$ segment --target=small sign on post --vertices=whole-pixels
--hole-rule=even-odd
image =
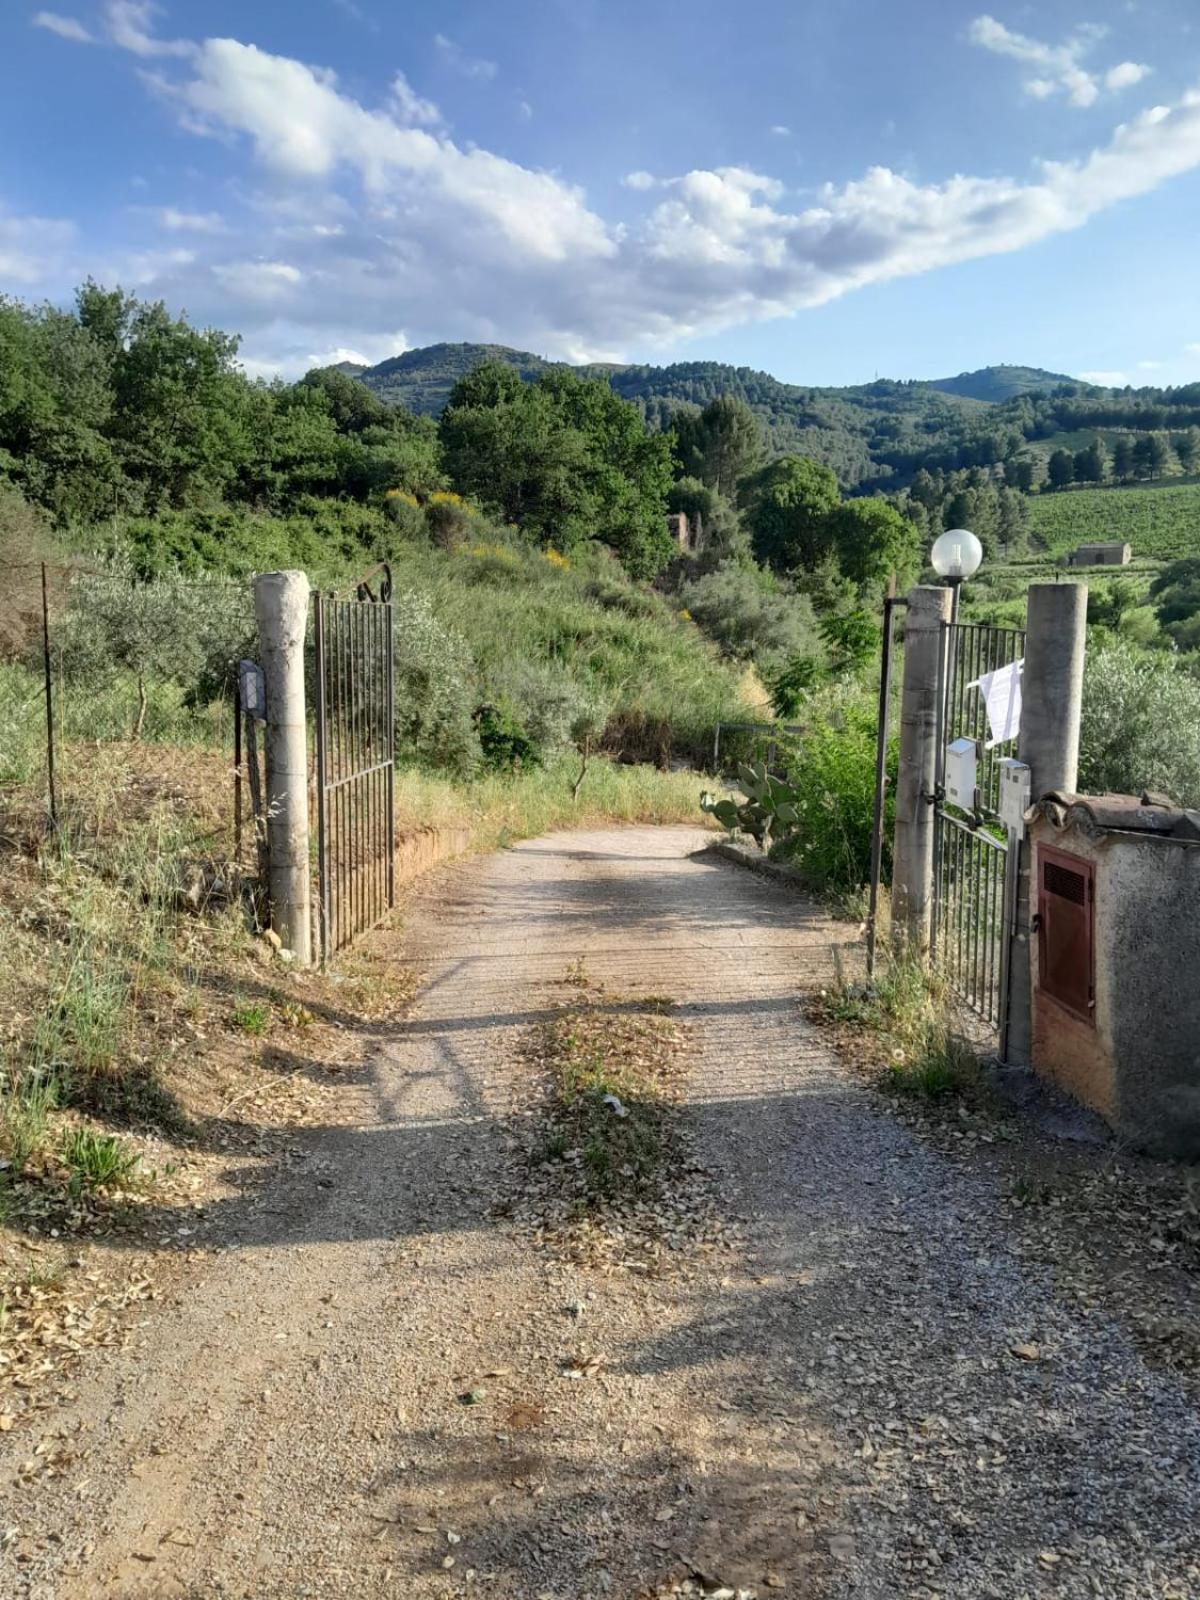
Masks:
[[[244,659],[239,662],[239,681],[241,706],[245,712],[259,722],[265,721],[266,711],[264,678],[262,668],[255,662]]]

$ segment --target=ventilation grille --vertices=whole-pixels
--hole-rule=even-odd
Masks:
[[[1084,905],[1086,901],[1086,878],[1080,873],[1070,870],[1053,861],[1047,861],[1044,865],[1043,885],[1046,893],[1076,905]]]

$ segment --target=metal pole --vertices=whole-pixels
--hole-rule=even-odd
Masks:
[[[884,600],[884,614],[877,728],[877,741],[869,903],[867,925],[867,970],[869,978],[874,976],[877,938],[877,915],[882,863],[882,847],[885,803],[887,750],[890,732],[890,701],[893,649],[893,621],[895,607],[907,603],[890,595]]]
[[[52,676],[48,608],[48,587],[46,562],[41,562],[41,569],[45,709],[46,713],[48,794],[51,828],[57,830],[59,817],[58,811],[54,743]]]
[[[329,874],[327,815],[326,686],[326,651],[324,618],[325,598],[319,593],[314,596],[314,620],[317,706],[316,711],[317,810],[318,832],[318,910],[319,958],[323,964],[329,961]]]
[[[1022,711],[1017,756],[1030,767],[1030,796],[1035,803],[1050,792],[1074,793],[1078,777],[1078,755],[1086,629],[1087,586],[1083,584],[1032,584],[1028,592],[1025,663],[1022,674]],[[1031,932],[1033,908],[1036,902],[1031,879],[1031,847],[1027,838],[1019,847],[1015,886],[1014,934],[1009,963],[1010,989],[1007,1020],[1007,1060],[1018,1066],[1031,1066],[1033,1057]]]
[[[895,806],[892,939],[898,953],[928,951],[930,914],[933,897],[933,848],[939,688],[939,661],[944,625],[949,616],[951,597],[947,588],[920,585],[909,593],[905,628],[899,762]]]
[[[394,670],[394,614],[392,604],[389,600],[386,610],[386,737],[388,758],[386,807],[387,890],[389,910],[395,906],[395,693]]]
[[[235,672],[233,688],[234,737],[234,862],[240,864],[243,827],[243,757],[241,687],[241,672],[239,667]]]
[[[269,852],[269,880],[272,923],[299,966],[311,965],[312,946],[308,811],[307,732],[305,709],[304,660],[309,593],[308,578],[303,572],[289,571],[259,575],[253,585],[265,685],[266,717],[266,823]]]

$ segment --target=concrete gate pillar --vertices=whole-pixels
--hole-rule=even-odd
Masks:
[[[924,955],[929,949],[932,902],[935,816],[932,804],[937,768],[938,683],[943,624],[951,619],[952,593],[946,587],[920,586],[910,590],[905,617],[899,760],[895,802],[894,853],[892,889],[892,942],[895,953]]]

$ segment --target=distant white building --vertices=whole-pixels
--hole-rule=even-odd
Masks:
[[[1128,543],[1094,543],[1080,545],[1068,558],[1068,566],[1075,567],[1122,566],[1131,562],[1132,550]]]

